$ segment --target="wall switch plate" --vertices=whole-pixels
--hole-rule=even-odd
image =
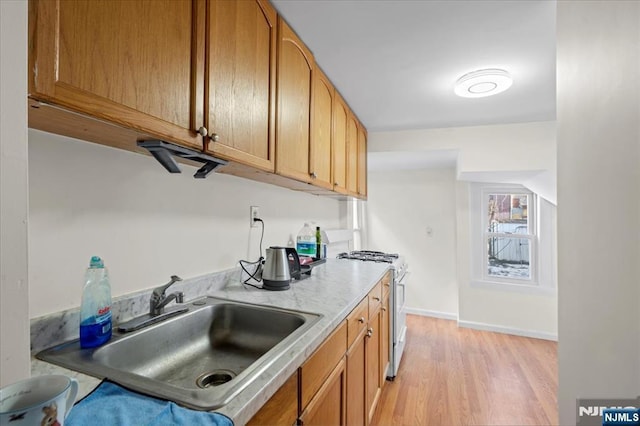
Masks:
[[[258,227],[259,223],[260,222],[254,221],[254,219],[258,219],[260,218],[259,207],[257,206],[250,206],[250,227]]]

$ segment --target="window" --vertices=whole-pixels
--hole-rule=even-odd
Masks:
[[[351,228],[353,231],[353,244],[352,249],[357,250],[361,250],[365,245],[363,227],[364,229],[364,205],[361,200],[353,199],[350,203]]]
[[[482,193],[483,236],[482,240],[484,279],[490,281],[518,281],[529,284],[534,281],[535,261],[534,255],[536,238],[534,217],[535,201],[532,193],[516,188],[501,189],[485,188]]]

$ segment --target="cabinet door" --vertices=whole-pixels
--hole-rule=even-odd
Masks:
[[[382,329],[380,346],[381,350],[380,355],[381,363],[381,368],[380,385],[382,389],[386,382],[387,371],[389,366],[390,360],[390,301],[388,293],[387,296],[383,300],[381,316],[381,325]]]
[[[355,116],[350,111],[347,120],[347,162],[346,166],[347,174],[347,192],[353,195],[357,195],[358,191],[357,181],[358,173],[358,125]]]
[[[366,199],[367,195],[367,134],[366,130],[361,123],[358,123],[358,153],[357,176],[357,191],[359,196]]]
[[[380,358],[381,330],[381,309],[372,315],[370,314],[366,343],[366,388],[368,421],[370,422],[374,414],[381,391],[380,384],[381,371]]]
[[[363,330],[352,345],[347,353],[347,380],[346,389],[347,395],[346,418],[347,425],[351,426],[366,425],[368,411],[365,409],[366,405],[366,363],[365,334]]]
[[[225,0],[210,0],[208,10],[209,25],[208,32],[209,39],[205,73],[207,92],[207,100],[205,110],[205,125],[210,136],[208,149],[219,156],[267,171],[274,171],[274,144],[276,49],[277,34],[276,30],[277,14],[268,1],[254,0],[231,1]]]
[[[197,0],[117,1],[107,0],[35,0],[30,2],[32,17],[31,58],[30,97],[58,105],[96,118],[152,134],[164,139],[202,150],[202,139],[194,130],[202,118],[197,116],[203,100],[202,92],[198,93],[198,52],[205,46],[199,35],[205,19],[196,12],[204,4]]]
[[[298,411],[298,375],[297,370],[250,420],[246,426],[269,425],[277,425],[290,426],[296,423]]]
[[[309,152],[312,75],[314,63],[313,56],[309,50],[282,18],[278,17],[278,62],[277,73],[278,77],[277,92],[278,109],[276,131],[276,173],[305,182],[310,182],[309,167]]]
[[[311,125],[310,166],[310,171],[311,183],[316,186],[329,189],[333,188],[331,169],[332,161],[331,154],[332,133],[333,101],[335,92],[332,84],[317,66],[313,70],[312,105]]]
[[[336,91],[334,100],[333,117],[333,136],[332,147],[334,191],[341,193],[346,194],[347,190],[347,177],[346,173],[347,167],[347,120],[349,113],[345,102]]]
[[[346,378],[345,359],[342,358],[330,375],[302,413],[299,420],[301,425],[306,426],[310,426],[317,425],[321,426],[332,425],[345,425],[346,391]]]

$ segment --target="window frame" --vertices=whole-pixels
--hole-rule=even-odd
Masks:
[[[482,185],[480,192],[480,244],[477,248],[481,271],[479,277],[483,282],[490,283],[505,284],[517,286],[527,286],[538,287],[538,247],[537,243],[538,237],[538,225],[537,221],[538,205],[538,198],[536,194],[522,186],[516,185],[486,186]],[[489,262],[488,243],[490,237],[514,239],[526,239],[529,243],[529,277],[519,277],[515,276],[505,277],[490,275],[488,266]],[[528,233],[522,234],[489,231],[489,216],[487,210],[487,204],[489,196],[494,194],[501,195],[527,195],[528,199],[527,208],[527,223]]]

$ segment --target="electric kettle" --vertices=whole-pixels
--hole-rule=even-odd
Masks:
[[[300,279],[301,273],[300,260],[297,252],[294,248],[286,247],[271,247],[266,250],[266,258],[263,269],[262,275],[263,285],[263,289],[277,291],[290,289],[290,283],[292,279]],[[289,261],[289,255],[292,255],[292,262]]]

